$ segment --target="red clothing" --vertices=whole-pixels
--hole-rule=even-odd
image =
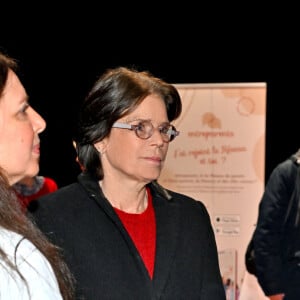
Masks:
[[[129,234],[132,239],[142,258],[151,278],[153,278],[155,256],[156,240],[156,226],[154,210],[152,201],[152,197],[150,192],[147,188],[148,198],[148,207],[143,213],[139,214],[133,214],[124,212],[116,208],[114,208]]]
[[[44,177],[44,182],[40,189],[35,193],[27,196],[25,196],[21,194],[16,191],[18,197],[21,201],[22,204],[26,207],[28,206],[31,201],[40,197],[44,195],[55,191],[58,189],[58,185],[57,184],[53,179],[48,177]]]

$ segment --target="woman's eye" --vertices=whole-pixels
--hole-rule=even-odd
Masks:
[[[137,130],[142,131],[146,130],[145,129],[145,127],[144,123],[138,123],[136,126]]]
[[[160,128],[161,133],[166,134],[168,134],[170,127],[171,126],[165,126]]]
[[[20,111],[22,114],[25,114],[30,105],[29,104],[25,104],[25,106],[24,104]]]

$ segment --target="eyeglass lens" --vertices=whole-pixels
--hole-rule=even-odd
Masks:
[[[135,131],[137,136],[143,139],[147,139],[153,135],[154,128],[153,124],[149,121],[141,121],[140,123],[136,125],[132,125]],[[165,142],[168,142],[174,139],[177,134],[177,132],[174,126],[170,124],[163,124],[165,125],[161,125],[158,129]]]
[[[146,120],[142,120],[136,125],[131,125],[126,123],[118,122],[114,123],[112,127],[115,128],[127,129],[132,130],[135,132],[136,136],[142,139],[146,139],[150,138],[153,134],[154,130],[154,126],[153,125],[150,121]],[[173,141],[175,137],[179,135],[179,133],[174,126],[168,123],[167,123],[158,127],[158,129],[164,141],[167,142]]]

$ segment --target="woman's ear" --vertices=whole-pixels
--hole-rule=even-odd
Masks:
[[[101,141],[94,144],[95,149],[101,154],[105,153],[106,149],[106,144],[105,139]]]
[[[102,142],[98,142],[94,144],[95,149],[101,154],[102,150],[101,152],[101,147],[100,143]]]

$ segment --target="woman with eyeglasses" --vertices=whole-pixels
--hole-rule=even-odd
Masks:
[[[79,128],[75,141],[78,159],[83,171],[78,177],[78,182],[72,184],[39,199],[32,211],[35,221],[54,243],[64,249],[65,258],[77,281],[77,298],[92,299],[186,299],[221,300],[226,298],[220,273],[215,238],[208,213],[203,203],[187,196],[164,189],[157,182],[166,159],[169,144],[180,134],[171,122],[180,116],[182,105],[180,96],[175,87],[148,73],[122,67],[108,70],[97,80],[86,98],[80,111]]]

